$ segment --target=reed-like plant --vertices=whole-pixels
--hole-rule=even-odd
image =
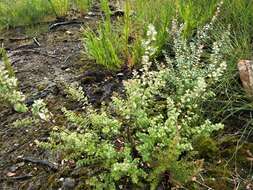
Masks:
[[[93,2],[93,0],[74,0],[74,6],[83,14],[87,12],[91,6]]]
[[[99,64],[100,64],[110,69],[118,69],[120,68],[122,64],[122,59],[121,61],[119,55],[122,48],[122,41],[120,36],[117,32],[113,30],[111,20],[111,13],[108,0],[101,0],[101,7],[104,13],[104,19],[103,23],[99,24],[97,32],[91,31],[93,30],[89,28],[84,30],[84,40],[86,53]]]

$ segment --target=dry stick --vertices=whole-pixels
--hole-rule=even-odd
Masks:
[[[11,177],[11,179],[16,180],[26,180],[33,177],[33,175],[31,174],[24,174],[26,175],[19,176]]]
[[[55,23],[49,26],[49,30],[52,30],[61,26],[69,25],[74,24],[84,24],[84,21],[77,20],[73,20],[71,21],[67,21]]]
[[[11,56],[13,56],[25,53],[33,53],[38,54],[52,58],[54,58],[60,60],[62,59],[53,55],[47,54],[49,53],[42,52],[38,50],[26,49],[23,50],[17,51],[13,51]]]
[[[41,166],[46,166],[51,169],[51,170],[56,171],[58,170],[58,166],[46,160],[42,160],[34,158],[28,157],[24,157],[19,159],[23,160],[21,161],[30,162],[36,164],[43,165]]]
[[[33,39],[33,40],[35,44],[39,47],[41,46],[39,42],[35,36]]]
[[[205,187],[209,190],[214,190],[214,189],[208,186],[207,185],[196,180],[193,181],[197,183],[200,185]]]

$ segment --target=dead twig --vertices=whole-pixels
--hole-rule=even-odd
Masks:
[[[37,50],[27,49],[23,49],[25,50],[13,51],[12,50],[12,54],[9,56],[16,56],[23,55],[25,53],[31,53],[38,54],[52,58],[60,60],[62,59],[56,56],[52,55],[51,55],[47,53]]]
[[[67,21],[55,23],[49,26],[49,30],[52,30],[57,28],[61,26],[63,26],[75,24],[84,24],[84,21],[76,20],[70,20],[72,21]]]
[[[34,158],[28,157],[24,157],[22,158],[18,158],[21,160],[27,162],[29,162],[40,165],[45,166],[54,171],[57,171],[58,170],[58,166],[55,164],[46,160],[42,160]]]
[[[11,177],[11,179],[16,180],[26,180],[33,177],[33,175],[31,174],[24,174],[26,175],[19,176]]]
[[[39,42],[35,36],[33,39],[33,40],[35,44],[39,47],[41,46]]]

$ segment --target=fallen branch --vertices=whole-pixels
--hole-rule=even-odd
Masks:
[[[60,60],[62,59],[56,56],[52,55],[51,55],[47,53],[39,51],[40,50],[28,49],[23,49],[25,50],[13,51],[11,52],[10,56],[16,56],[23,55],[25,53],[31,53],[38,54],[52,58]]]
[[[29,179],[33,177],[33,175],[29,174],[24,174],[26,175],[19,176],[11,177],[11,179],[16,180],[25,180]]]
[[[54,171],[57,171],[58,170],[58,166],[55,164],[46,160],[42,160],[34,158],[28,157],[24,157],[22,158],[18,158],[21,160],[27,162],[29,162],[40,165],[45,166]]]
[[[63,26],[75,24],[84,24],[84,21],[73,20],[71,21],[67,21],[55,23],[49,26],[49,30],[52,30],[57,28],[61,26]]]

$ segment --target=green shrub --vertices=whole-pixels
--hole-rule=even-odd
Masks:
[[[171,32],[173,37],[173,50],[176,57],[170,57],[166,54],[166,63],[155,62],[154,65],[150,60],[156,49],[155,42],[157,33],[151,24],[148,28],[148,39],[144,42],[145,53],[142,59],[143,67],[140,72],[134,71],[133,78],[124,82],[125,90],[125,99],[116,94],[112,97],[112,101],[109,105],[103,104],[100,109],[94,109],[86,100],[84,111],[80,114],[63,108],[63,112],[72,127],[72,129],[61,128],[61,132],[53,132],[48,143],[41,143],[45,147],[57,151],[61,151],[66,160],[71,159],[76,161],[78,166],[88,167],[86,185],[96,189],[115,189],[119,186],[124,187],[124,184],[131,184],[131,188],[147,188],[156,189],[166,174],[170,172],[170,182],[180,185],[190,180],[192,176],[198,171],[198,167],[191,156],[193,152],[192,142],[196,136],[201,137],[209,136],[214,131],[223,128],[222,123],[214,124],[205,117],[203,113],[202,105],[207,99],[215,97],[211,87],[217,83],[226,69],[226,65],[223,55],[223,48],[226,48],[226,43],[228,39],[228,32],[224,32],[219,41],[213,43],[212,52],[204,51],[203,46],[208,38],[208,26],[199,32],[194,42],[188,42],[182,37],[183,27],[178,28],[174,21]],[[75,125],[77,130],[73,129]]]

